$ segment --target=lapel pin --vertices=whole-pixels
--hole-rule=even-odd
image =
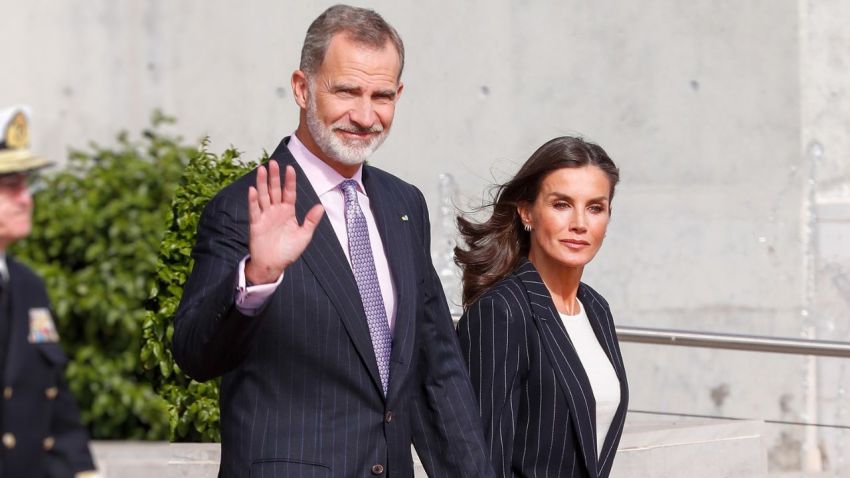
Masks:
[[[406,215],[402,215],[401,218],[402,221],[408,221],[408,215],[404,214]]]

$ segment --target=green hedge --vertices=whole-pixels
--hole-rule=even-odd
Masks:
[[[219,190],[255,167],[256,163],[239,163],[239,152],[231,148],[218,156],[207,151],[206,141],[199,153],[190,160],[174,198],[167,221],[167,228],[160,246],[156,270],[155,285],[148,304],[143,333],[145,341],[141,356],[144,367],[151,371],[155,388],[168,404],[170,438],[174,441],[219,441],[218,381],[195,382],[182,373],[174,362],[171,352],[171,340],[173,332],[173,317],[182,295],[182,288],[192,269],[191,251],[194,244],[198,221],[204,206]]]
[[[175,364],[171,352],[173,316],[192,265],[191,253],[199,217],[207,201],[222,188],[255,167],[257,163],[241,163],[238,150],[231,148],[218,155],[209,152],[207,140],[200,147],[183,145],[180,138],[165,134],[162,129],[175,120],[155,112],[151,127],[134,141],[124,131],[117,136],[114,148],[91,144],[88,151],[71,151],[66,169],[37,177],[32,187],[35,192],[34,230],[30,237],[14,245],[10,252],[34,268],[44,279],[54,306],[62,345],[71,358],[67,371],[68,383],[80,406],[82,419],[96,439],[170,439],[174,441],[219,441],[218,381],[199,383],[188,378]]]
[[[169,436],[166,401],[155,393],[151,384],[154,375],[141,369],[139,359],[145,302],[154,284],[157,255],[173,194],[189,158],[197,154],[197,148],[182,145],[180,139],[163,133],[162,128],[173,120],[156,113],[150,128],[137,140],[131,140],[126,133],[119,134],[114,148],[90,144],[88,151],[72,151],[66,169],[37,178],[34,184],[36,208],[32,236],[14,246],[11,252],[29,264],[44,278],[55,309],[62,345],[71,358],[67,371],[69,385],[80,406],[83,421],[97,439],[163,439]]]

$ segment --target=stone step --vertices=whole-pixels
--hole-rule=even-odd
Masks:
[[[767,454],[762,438],[763,421],[680,420],[672,421],[629,417],[612,471],[611,478],[651,477],[656,478],[751,478],[765,476],[767,472]]]
[[[666,421],[630,415],[610,478],[650,477],[655,478],[751,478],[767,476],[767,459],[762,437],[763,423],[758,421],[730,421],[688,420]],[[106,441],[94,441],[92,447],[102,478],[196,478],[217,476],[220,454],[219,444]],[[415,459],[416,477],[426,477],[425,472],[419,461]],[[784,478],[800,478],[804,475],[780,475]]]

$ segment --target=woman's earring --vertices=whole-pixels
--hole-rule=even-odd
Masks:
[[[531,224],[527,223],[524,223],[523,226],[526,232],[530,232],[532,231],[532,227]]]

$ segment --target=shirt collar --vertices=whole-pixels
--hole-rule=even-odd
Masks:
[[[8,282],[9,277],[9,273],[6,261],[5,251],[0,251],[0,283],[4,283]]]
[[[330,166],[307,149],[307,147],[299,140],[294,132],[291,136],[287,147],[306,176],[316,193],[320,197],[327,192],[336,189],[342,181],[349,179],[340,174]],[[365,188],[362,183],[362,164],[351,179],[356,181],[361,192],[365,193]]]

